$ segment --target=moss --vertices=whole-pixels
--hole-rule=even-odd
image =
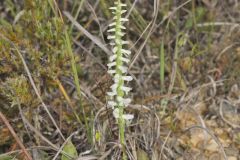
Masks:
[[[66,30],[65,26],[60,18],[55,16],[50,7],[48,1],[34,0],[34,1],[26,0],[20,10],[23,11],[16,24],[4,23],[4,19],[1,19],[0,34],[0,93],[1,103],[8,104],[4,106],[10,106],[19,102],[23,106],[31,108],[39,105],[39,102],[35,95],[35,93],[26,75],[26,71],[21,60],[12,44],[17,47],[21,53],[35,83],[43,99],[55,92],[52,92],[58,88],[54,80],[62,76],[70,76],[71,70],[69,69],[68,56],[65,52],[64,31]],[[3,107],[8,110],[2,111],[5,113],[13,111],[7,107]],[[44,89],[45,93],[41,93]]]
[[[26,106],[31,106],[34,104],[38,104],[38,100],[34,97],[34,93],[32,93],[31,88],[28,81],[25,76],[21,75],[20,76],[16,76],[12,78],[7,78],[6,81],[2,82],[0,86],[0,88],[1,94],[2,94],[13,104],[19,104],[17,103],[23,104]]]

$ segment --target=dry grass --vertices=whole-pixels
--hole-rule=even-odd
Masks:
[[[134,160],[206,160],[226,159],[233,160],[240,159],[240,133],[239,129],[240,81],[239,75],[240,59],[240,45],[239,41],[240,33],[239,21],[240,13],[240,4],[239,0],[219,1],[198,0],[194,1],[160,0],[149,1],[125,0],[129,8],[127,15],[130,19],[126,37],[130,42],[129,48],[133,52],[129,69],[134,81],[129,84],[134,90],[131,94],[133,102],[127,110],[136,116],[126,128],[126,148],[129,159]],[[111,110],[106,107],[106,93],[112,83],[111,79],[107,72],[106,66],[111,50],[108,40],[106,31],[111,20],[111,13],[105,9],[113,5],[111,0],[88,1],[82,0],[63,1],[51,0],[47,1],[33,0],[18,1],[14,0],[0,1],[0,111],[6,117],[14,131],[0,121],[0,157],[24,159],[24,155],[30,156],[34,159],[61,159],[63,155],[73,160],[73,154],[66,153],[64,146],[71,140],[78,153],[77,159],[85,160],[92,159],[121,159],[121,150],[118,138],[118,127]],[[75,80],[70,67],[75,62]],[[70,37],[70,43],[66,48],[66,33]],[[14,137],[17,142],[10,136],[10,132],[15,133]],[[80,85],[77,92],[75,87],[78,82]],[[74,56],[67,54],[71,49]],[[78,107],[81,103],[82,108]]]

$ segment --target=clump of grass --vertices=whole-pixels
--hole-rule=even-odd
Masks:
[[[74,82],[76,86],[76,89],[79,100],[79,104],[80,108],[83,113],[82,115],[83,115],[84,120],[88,134],[87,134],[89,142],[92,142],[92,138],[91,138],[92,136],[91,131],[89,127],[87,118],[84,107],[82,106],[81,97],[81,90],[78,76],[77,67],[74,55],[72,51],[70,39],[68,34],[65,30],[65,36],[66,46],[67,52],[71,58],[71,63],[72,73],[74,77]]]

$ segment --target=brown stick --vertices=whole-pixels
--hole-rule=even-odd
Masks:
[[[28,152],[27,151],[23,144],[20,140],[12,127],[6,118],[2,113],[0,110],[0,117],[1,119],[7,127],[14,138],[18,144],[19,146],[22,150],[25,155],[25,156],[27,159],[28,160],[32,160],[32,158]]]

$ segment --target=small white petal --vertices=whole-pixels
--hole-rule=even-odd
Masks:
[[[130,60],[127,58],[121,57],[121,60],[126,63],[129,63]]]
[[[129,44],[129,42],[127,41],[122,41],[123,46],[125,44]]]
[[[113,101],[108,101],[108,104],[107,105],[111,107],[113,107],[117,105],[117,103]]]
[[[122,118],[126,120],[130,120],[134,118],[134,115],[130,114],[124,114],[123,113]],[[115,108],[113,112],[113,116],[117,119],[118,119],[120,115],[119,114],[119,109],[117,108]]]
[[[116,66],[116,62],[110,62],[112,63],[109,63],[106,65],[110,68],[114,66]]]
[[[115,92],[107,92],[107,95],[111,97],[115,96],[116,95],[118,94]]]
[[[114,83],[116,84],[114,84],[110,87],[112,90],[112,91],[116,92],[116,90],[118,86],[118,84]]]
[[[122,6],[126,7],[127,5],[122,3],[121,6]]]
[[[116,22],[114,22],[108,25],[111,27],[116,25]]]
[[[108,70],[107,72],[112,75],[112,74],[116,73],[116,70]]]
[[[127,71],[127,67],[121,66],[119,66],[119,70],[120,69],[122,73],[126,73]]]
[[[122,101],[123,103],[123,98],[119,96],[117,96],[117,102],[121,103]]]
[[[108,9],[113,10],[117,10],[117,7],[111,7]]]
[[[114,79],[114,83],[118,83],[119,81],[119,79]]]
[[[120,75],[116,74],[114,77],[114,83],[118,83],[120,79]]]
[[[119,117],[119,109],[117,108],[116,107],[113,111],[113,115],[117,120]]]
[[[124,86],[122,86],[121,89],[125,92],[126,92],[127,95],[128,93],[128,92],[132,90],[132,88]]]
[[[124,36],[126,34],[123,32],[118,32],[117,35],[120,36]]]
[[[106,31],[108,32],[115,32],[116,31],[115,28],[110,29]]]
[[[116,44],[113,42],[108,43],[113,46]]]
[[[122,25],[119,27],[122,29],[126,29],[126,27]]]
[[[130,55],[131,53],[131,51],[125,49],[121,49],[121,52],[126,55]]]
[[[132,81],[133,80],[132,76],[124,76],[121,78],[125,81]]]
[[[126,18],[121,18],[120,20],[121,22],[125,22],[130,21]]]
[[[114,2],[115,5],[119,5],[123,7],[128,6],[126,4],[122,3],[118,4],[118,2]]]
[[[125,120],[130,120],[134,118],[134,115],[130,114],[124,114],[123,117]]]
[[[111,55],[109,59],[111,63],[113,61],[117,58],[117,55],[115,54],[113,55]]]
[[[115,39],[115,36],[110,35],[106,38],[109,39]]]
[[[118,47],[114,47],[112,50],[113,53],[116,53],[118,49]]]
[[[131,103],[131,99],[129,98],[125,98],[127,99],[123,99],[122,101],[125,107],[129,105]]]
[[[126,98],[126,99],[119,96],[117,98],[117,103],[118,101],[119,105],[126,107],[131,103],[131,99],[130,98]]]
[[[126,10],[122,10],[121,13],[122,14],[128,11]]]

